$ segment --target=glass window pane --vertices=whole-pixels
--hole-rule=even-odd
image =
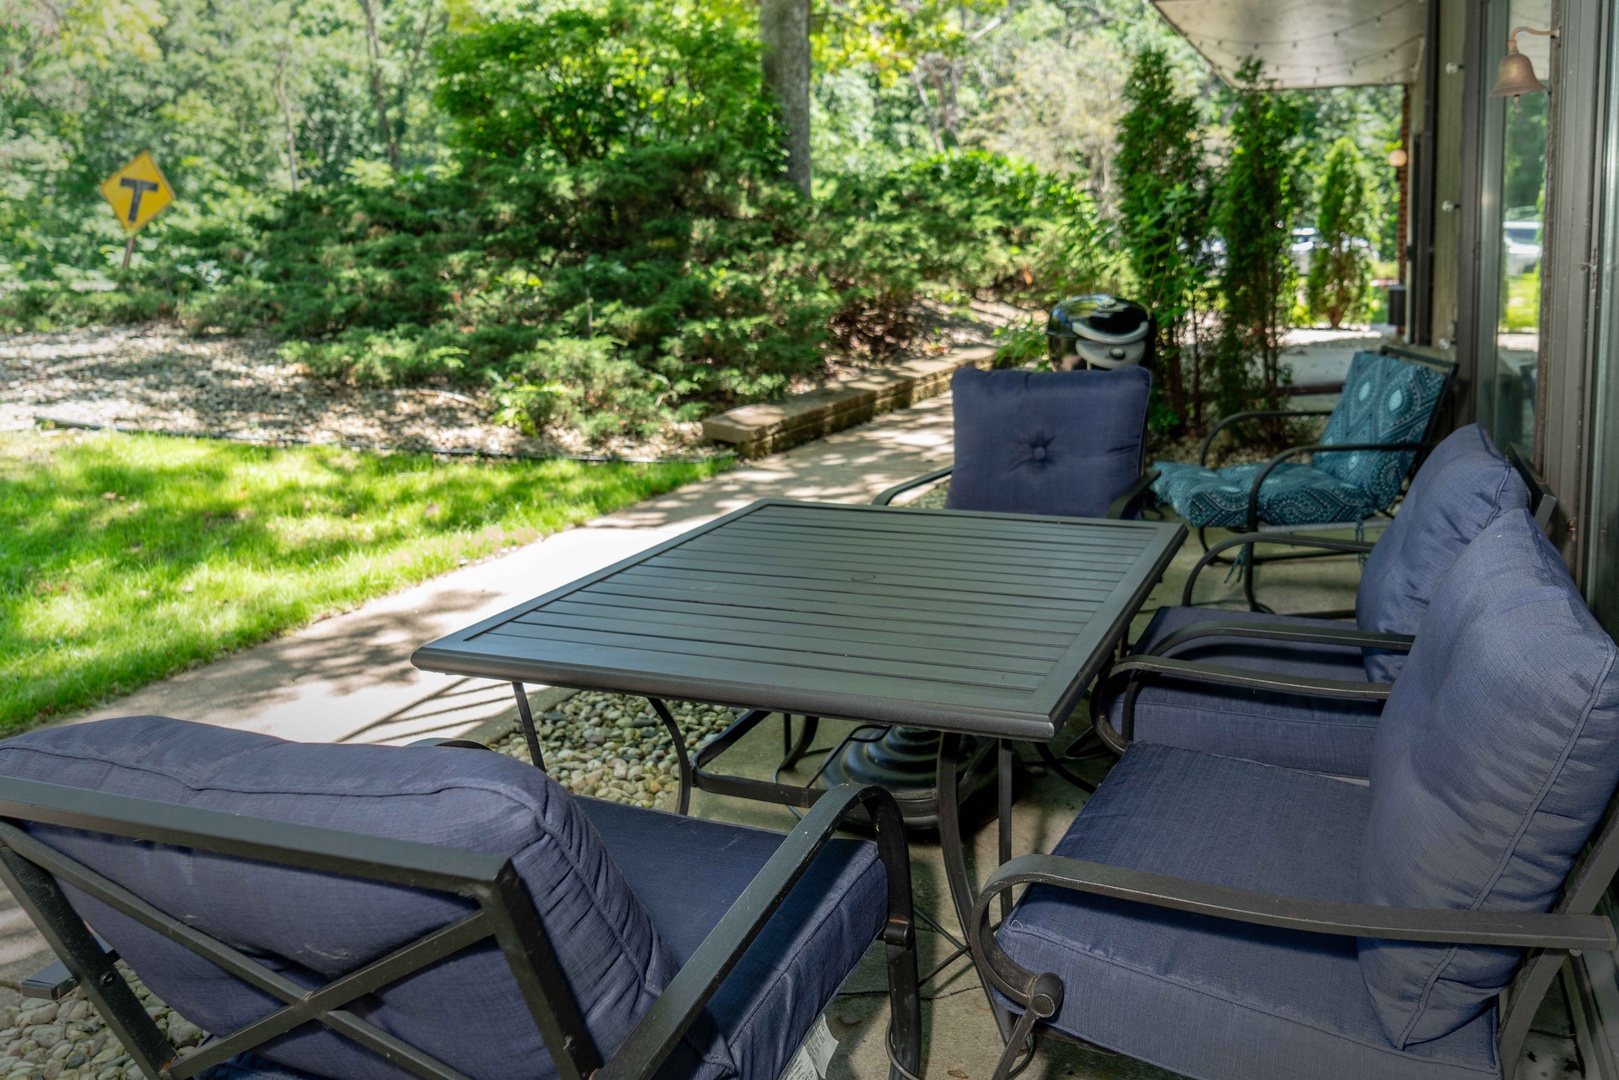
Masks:
[[[1532,94],[1521,97],[1516,106],[1507,104],[1502,154],[1500,291],[1496,339],[1492,429],[1498,444],[1514,443],[1527,448],[1532,441],[1539,337],[1540,279],[1544,215],[1548,95]],[[1510,25],[1546,28],[1551,19],[1550,0],[1512,0]],[[1548,39],[1526,34],[1518,38],[1519,49],[1530,58],[1542,80],[1549,74],[1550,52]]]

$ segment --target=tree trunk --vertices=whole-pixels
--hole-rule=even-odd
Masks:
[[[938,122],[938,115],[928,94],[920,63],[912,65],[910,73],[936,152],[943,154],[944,148]]]
[[[811,63],[809,35],[809,0],[760,0],[760,20],[763,49],[763,75],[765,86],[776,97],[785,126],[788,157],[787,174],[790,182],[807,198],[811,191],[810,117]]]
[[[289,59],[290,48],[283,37],[282,48],[278,51],[276,73],[273,82],[273,88],[283,115],[290,190],[296,194],[299,190],[298,153],[295,120],[286,70]]]
[[[371,0],[358,0],[364,16],[370,79],[379,132],[384,140],[385,149],[391,169],[397,171],[399,163],[399,152],[397,139],[392,124],[389,120],[381,72],[381,45],[375,10]]]

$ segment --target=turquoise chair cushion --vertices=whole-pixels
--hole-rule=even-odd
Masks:
[[[1302,525],[1359,520],[1380,509],[1369,494],[1320,469],[1305,464],[1284,462],[1269,474],[1259,496],[1259,520],[1276,525]],[[1193,527],[1245,528],[1247,522],[1248,504],[1253,482],[1263,465],[1259,463],[1232,466],[1216,471],[1193,464],[1158,462],[1153,466],[1162,474],[1152,487],[1160,502],[1167,502]]]
[[[1309,464],[1287,461],[1269,475],[1259,498],[1259,520],[1274,525],[1300,526],[1358,520],[1393,505],[1414,457],[1414,451],[1348,451],[1317,453]],[[1445,386],[1445,374],[1428,366],[1373,352],[1360,352],[1353,358],[1343,391],[1319,441],[1322,445],[1421,442]],[[1152,490],[1193,527],[1246,528],[1249,494],[1262,465],[1248,464],[1212,470],[1196,464],[1159,462],[1154,466],[1162,474]]]

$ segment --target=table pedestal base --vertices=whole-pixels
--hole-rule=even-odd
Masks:
[[[850,783],[881,786],[894,795],[908,830],[926,832],[939,829],[937,762],[940,745],[940,733],[919,728],[891,727],[877,740],[851,739],[829,758],[821,775],[828,786]],[[957,785],[961,820],[969,829],[997,814],[993,790],[997,777],[996,740],[971,736],[961,751]]]

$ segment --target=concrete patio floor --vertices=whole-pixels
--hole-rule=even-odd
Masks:
[[[496,557],[153,686],[67,722],[119,715],[156,713],[308,740],[398,743],[430,735],[457,735],[511,711],[508,687],[418,672],[408,662],[416,646],[765,496],[862,503],[887,486],[948,461],[952,453],[950,400],[947,395],[780,455],[741,465],[731,472]],[[935,1080],[988,1078],[1000,1051],[998,1034],[972,966],[962,958],[924,988],[925,1073]],[[877,1080],[889,1074],[882,1043],[887,1007],[883,967],[875,949],[827,1011],[830,1029],[841,1045],[831,1064],[831,1078]],[[1284,611],[1351,608],[1360,569],[1352,558],[1266,566],[1260,578],[1262,595]],[[1013,816],[1013,851],[1048,851],[1079,810],[1085,795],[1054,775],[1031,774]],[[1025,1077],[1094,1080],[1169,1078],[1171,1074],[1137,1062],[1044,1039]],[[1531,1079],[1580,1076],[1567,1006],[1557,994],[1543,1010],[1519,1076]],[[19,980],[51,959],[43,943],[9,897],[0,892],[0,986]],[[921,840],[912,845],[917,902],[952,933],[960,933],[949,907],[938,845]],[[695,815],[786,831],[794,822],[787,810],[698,793],[691,808]],[[727,767],[742,774],[768,776],[780,754],[779,726],[771,720],[743,741],[723,759]],[[1200,553],[1194,539],[1182,551],[1146,606],[1178,602],[1184,578]],[[973,837],[969,853],[979,880],[993,864],[997,830],[986,826]],[[1237,590],[1213,572],[1204,576],[1199,601],[1232,600]],[[920,936],[924,973],[950,950],[938,934],[924,930]],[[1311,378],[1327,377],[1348,355],[1312,356]],[[819,745],[836,741],[844,726],[824,722]],[[0,1005],[15,992],[0,989]]]

